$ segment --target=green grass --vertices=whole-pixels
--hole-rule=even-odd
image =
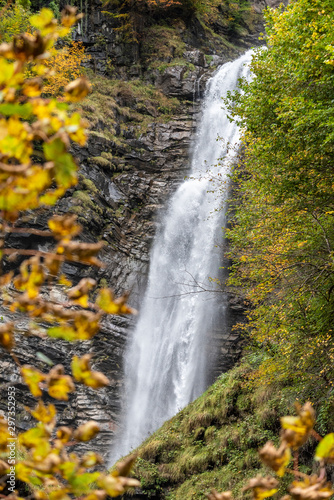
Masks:
[[[167,500],[205,499],[208,492],[215,487],[218,491],[232,490],[235,500],[244,498],[243,487],[247,479],[260,473],[265,475],[271,472],[258,460],[258,451],[269,439],[278,445],[280,425],[279,416],[294,414],[294,403],[298,395],[298,387],[276,383],[269,385],[263,385],[257,380],[249,379],[261,361],[261,354],[246,356],[240,364],[221,376],[204,394],[168,421],[136,450],[139,456],[132,474],[141,480],[143,492],[149,497],[156,495]],[[310,458],[316,442],[310,441],[300,450],[300,469],[307,473],[311,471]],[[292,477],[289,473],[282,483],[280,494],[286,493],[286,486],[291,483]],[[334,424],[328,421],[327,427]]]

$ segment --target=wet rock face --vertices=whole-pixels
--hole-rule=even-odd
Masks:
[[[126,113],[138,105],[138,98],[125,92],[115,97],[116,117],[111,125],[105,117],[109,112],[108,108],[102,109],[102,118],[95,121],[87,146],[73,151],[80,165],[79,185],[68,191],[55,208],[55,213],[76,213],[84,228],[81,240],[89,242],[103,240],[105,244],[100,256],[106,268],[98,270],[72,263],[65,265],[64,271],[75,284],[83,277],[94,277],[101,286],[111,286],[118,294],[130,290],[130,304],[137,308],[145,288],[149,259],[149,251],[157,226],[164,213],[166,202],[187,173],[193,135],[206,82],[217,66],[235,57],[254,42],[257,34],[248,34],[237,48],[210,54],[202,47],[204,36],[199,25],[184,34],[187,41],[182,49],[182,64],[172,64],[168,58],[162,59],[162,66],[151,70],[135,63],[140,55],[134,45],[119,45],[111,21],[100,12],[97,3],[91,1],[86,24],[81,24],[75,36],[82,40],[91,56],[90,65],[97,73],[108,74],[108,65],[112,61],[118,75],[128,79],[142,77],[144,83],[153,83],[162,95],[177,98],[179,103],[177,112],[158,116],[159,102],[155,108],[140,101],[146,125],[141,128],[136,123],[136,115],[127,118]],[[99,334],[90,341],[73,344],[57,340],[42,340],[24,336],[27,326],[26,319],[17,317],[23,336],[18,336],[15,353],[22,364],[33,364],[46,373],[50,368],[36,357],[37,352],[47,355],[54,364],[63,364],[69,374],[71,357],[89,352],[93,354],[93,368],[103,372],[111,381],[110,387],[97,391],[80,386],[67,402],[58,402],[59,424],[76,426],[89,419],[98,420],[102,431],[95,440],[94,448],[107,457],[120,414],[122,391],[123,356],[126,340],[131,334],[134,319],[114,317],[105,321]],[[23,406],[34,406],[35,402],[20,379],[17,368],[7,354],[1,353],[0,384],[15,383],[17,390],[17,426],[19,430],[27,429],[34,422]],[[10,236],[6,245],[16,248],[47,249],[51,243],[38,237],[20,234]],[[234,334],[221,358],[226,360],[217,365],[217,372],[230,367],[238,353],[238,336]],[[25,225],[45,230],[50,212],[46,210],[26,215]],[[0,410],[6,409],[6,386],[0,392]],[[1,313],[6,321],[7,313],[3,309]],[[46,394],[42,394],[46,402],[51,398]],[[90,442],[82,448],[92,448]],[[232,311],[229,322],[234,323]],[[217,340],[222,332],[217,331]],[[93,106],[91,114],[96,114]]]
[[[191,71],[182,66],[168,67],[161,75],[158,75],[156,81],[158,85],[166,95],[192,100],[200,97],[203,93],[205,85],[205,80],[201,82],[202,77],[206,74],[204,67],[200,66],[196,67],[196,69]]]
[[[149,249],[155,230],[155,220],[158,213],[163,212],[164,203],[187,171],[189,150],[194,124],[191,110],[189,114],[175,118],[167,123],[153,123],[148,126],[147,133],[138,139],[127,139],[127,151],[119,151],[111,141],[92,137],[89,142],[88,147],[77,151],[80,161],[82,174],[95,184],[98,192],[90,195],[94,200],[95,208],[88,205],[81,207],[90,212],[91,217],[83,216],[87,238],[92,236],[93,231],[106,242],[101,258],[106,264],[106,269],[98,273],[97,278],[103,279],[118,292],[132,290],[131,300],[134,305],[138,306],[138,297],[143,290],[149,257]],[[112,151],[123,163],[117,175],[111,179],[107,167],[94,165],[94,157],[99,157],[103,151]],[[70,210],[73,197],[66,197],[63,202]]]
[[[87,241],[105,240],[105,246],[100,256],[106,267],[102,271],[68,262],[64,267],[67,276],[75,283],[84,277],[93,277],[103,286],[111,286],[118,293],[131,290],[130,303],[137,308],[145,287],[149,258],[149,250],[155,231],[156,220],[163,212],[165,202],[187,171],[189,148],[195,123],[192,105],[188,114],[177,117],[167,123],[152,123],[141,139],[128,139],[128,149],[119,148],[111,141],[103,137],[91,137],[86,147],[73,151],[80,163],[80,175],[79,190],[68,192],[55,209],[59,213],[66,213],[79,206],[78,218],[84,226],[82,240]],[[100,423],[101,430],[94,442],[94,449],[107,458],[114,432],[117,428],[121,405],[122,390],[123,357],[126,341],[133,324],[134,318],[110,317],[105,321],[101,330],[92,340],[73,344],[63,341],[24,337],[27,327],[27,318],[8,316],[6,310],[2,309],[3,321],[18,320],[20,332],[23,336],[18,335],[15,353],[22,364],[32,364],[45,373],[51,368],[35,356],[37,352],[44,354],[55,364],[64,364],[67,373],[70,373],[70,361],[74,354],[80,356],[88,352],[93,353],[92,368],[102,372],[110,379],[110,387],[97,391],[80,385],[74,394],[69,394],[69,402],[56,402],[59,424],[75,427],[92,418]],[[0,365],[0,384],[15,384],[17,403],[17,429],[21,431],[32,427],[34,420],[23,407],[34,407],[36,402],[20,379],[19,372],[9,355],[2,353],[2,361]],[[111,151],[124,161],[129,170],[122,170],[113,180],[110,176],[109,166],[94,164],[92,159],[107,151]],[[6,245],[16,248],[48,249],[52,242],[22,234],[11,236]],[[45,229],[50,212],[46,210],[32,216],[27,223],[36,228]],[[6,386],[0,391],[0,410],[6,411]],[[92,443],[79,445],[81,450],[91,449]],[[86,189],[87,178],[95,187],[90,191]],[[43,390],[43,400],[51,403],[51,398]],[[77,203],[76,193],[84,193],[85,197]]]
[[[20,335],[16,336],[17,344],[15,348],[15,353],[22,364],[31,364],[46,374],[50,368],[45,362],[38,360],[37,353],[44,354],[56,364],[64,364],[67,373],[70,373],[70,361],[74,354],[81,356],[88,352],[93,354],[92,366],[94,370],[101,371],[107,375],[110,381],[109,387],[97,391],[83,386],[78,385],[75,393],[69,395],[69,401],[56,402],[58,414],[58,425],[65,425],[74,428],[88,420],[94,420],[99,423],[101,431],[95,439],[94,444],[94,449],[107,458],[112,437],[116,428],[119,414],[122,379],[122,358],[126,336],[129,326],[129,320],[119,318],[114,322],[106,321],[101,330],[92,340],[73,344],[64,341],[54,340],[41,340],[37,338],[28,338],[23,335],[27,328],[27,322],[23,319],[19,320]],[[18,369],[9,355],[2,353],[0,368],[0,409],[7,414],[7,385],[14,385],[16,389],[16,427],[18,431],[24,431],[33,426],[35,421],[25,409],[28,405],[32,409],[36,404],[36,400],[29,392],[21,380]],[[56,403],[43,389],[43,400],[47,403]],[[84,443],[80,445],[80,451],[90,450],[93,444]],[[4,321],[10,318],[4,317]]]

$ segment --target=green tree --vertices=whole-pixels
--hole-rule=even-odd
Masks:
[[[236,174],[239,185],[239,198],[236,208],[235,224],[230,231],[234,264],[230,283],[243,290],[251,305],[247,328],[255,342],[266,354],[258,373],[269,382],[280,378],[294,380],[301,396],[309,397],[316,386],[321,389],[318,398],[323,394],[333,399],[334,336],[333,331],[334,309],[334,269],[333,265],[334,231],[333,163],[334,157],[334,104],[333,97],[334,77],[333,36],[334,6],[331,0],[296,0],[285,8],[265,11],[268,50],[258,49],[252,63],[253,81],[241,83],[241,90],[229,96],[228,105],[231,113],[243,129],[243,141],[245,148],[244,164]]]

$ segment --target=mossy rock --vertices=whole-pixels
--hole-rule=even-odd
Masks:
[[[90,157],[89,159],[89,163],[93,165],[96,165],[102,168],[106,168],[110,167],[110,161],[106,158],[102,156],[99,156],[95,157]]]

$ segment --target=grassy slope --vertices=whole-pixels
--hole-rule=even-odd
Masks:
[[[246,479],[260,473],[267,474],[271,471],[265,469],[258,459],[257,452],[269,439],[277,443],[280,426],[279,416],[293,413],[293,406],[296,399],[296,389],[293,385],[272,384],[268,386],[258,385],[256,380],[251,380],[254,372],[260,361],[259,356],[253,354],[246,357],[230,371],[224,374],[199,398],[166,423],[137,449],[139,457],[134,470],[134,476],[140,478],[143,491],[149,496],[172,500],[195,499],[204,499],[209,491],[214,487],[219,491],[232,489],[235,499],[242,498],[242,488],[245,484]],[[315,442],[309,442],[300,450],[300,471],[310,473]],[[334,428],[333,410],[327,418],[326,427]],[[291,482],[292,478],[288,473],[283,482],[283,487]]]

